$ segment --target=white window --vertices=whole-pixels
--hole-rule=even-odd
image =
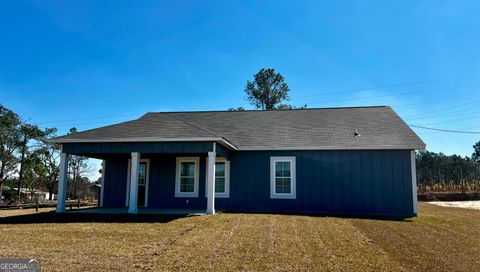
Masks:
[[[295,161],[295,157],[271,157],[270,162],[270,175],[271,179],[270,184],[270,197],[277,199],[296,199],[296,178]]]
[[[230,175],[229,174],[230,162],[224,158],[216,158],[215,169],[215,198],[229,198],[229,179]],[[206,169],[205,188],[207,188],[208,166],[207,162]],[[205,197],[207,197],[207,189],[205,189]]]
[[[175,197],[198,197],[199,177],[199,157],[178,157],[176,163],[176,174],[175,193]]]

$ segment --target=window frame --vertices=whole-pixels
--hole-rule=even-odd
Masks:
[[[296,199],[296,157],[292,156],[271,156],[270,159],[270,199]],[[290,173],[291,177],[290,188],[290,193],[276,193],[276,172],[275,166],[276,162],[290,162],[290,168],[291,166]]]
[[[230,186],[230,161],[225,158],[221,157],[217,157],[215,163],[220,162],[224,162],[225,164],[225,192],[221,193],[219,193],[215,192],[215,198],[229,198]],[[208,177],[208,156],[206,162],[205,181],[205,197],[208,197],[207,187]]]
[[[175,186],[175,197],[189,197],[198,198],[199,184],[199,157],[177,157],[176,160],[176,165]],[[180,171],[181,170],[180,166],[182,162],[193,162],[194,164],[194,191],[192,192],[181,192],[180,189],[180,182],[181,178]]]

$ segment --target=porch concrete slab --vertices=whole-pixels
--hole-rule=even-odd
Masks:
[[[167,214],[190,215],[205,215],[207,210],[199,210],[187,209],[189,210],[181,209],[138,209],[138,214]],[[81,209],[72,211],[68,211],[68,213],[83,213],[106,214],[128,214],[128,208],[89,208],[87,209]]]

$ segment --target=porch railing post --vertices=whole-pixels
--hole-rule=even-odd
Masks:
[[[59,174],[58,192],[57,201],[57,205],[56,212],[58,213],[62,213],[66,212],[66,200],[68,184],[67,185],[68,179],[67,181],[68,169],[68,163],[69,155],[66,153],[62,152],[60,157]]]
[[[131,173],[130,182],[130,189],[129,204],[128,213],[132,214],[136,214],[138,211],[137,205],[138,189],[138,170],[140,158],[140,153],[136,152],[132,152],[131,155],[131,170],[130,175]]]
[[[215,214],[215,170],[216,152],[208,152],[208,165],[207,186],[207,214]]]

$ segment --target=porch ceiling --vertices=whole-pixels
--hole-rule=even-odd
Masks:
[[[205,154],[214,150],[214,145],[217,153],[222,156],[227,157],[229,156],[230,150],[218,144],[214,141],[203,141],[201,142],[117,142],[73,143],[62,143],[62,151],[69,154],[78,155],[100,159],[104,159],[109,157],[122,155],[129,156],[133,152],[138,152],[144,154]]]

